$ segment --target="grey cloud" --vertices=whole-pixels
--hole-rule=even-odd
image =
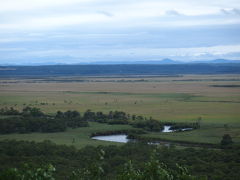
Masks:
[[[58,7],[48,7],[43,9],[30,9],[23,12],[3,13],[0,12],[0,26],[4,27],[4,23],[16,24],[25,29],[12,28],[0,30],[0,49],[1,61],[4,59],[12,59],[20,62],[26,59],[35,59],[40,62],[44,59],[60,59],[72,62],[76,58],[87,61],[107,58],[111,60],[124,57],[126,59],[158,59],[160,56],[158,52],[160,48],[165,55],[163,58],[171,58],[174,54],[169,53],[163,48],[168,48],[172,49],[177,48],[205,47],[223,45],[236,45],[240,44],[240,25],[239,23],[240,7],[234,4],[228,2],[223,7],[216,3],[214,8],[206,6],[206,9],[200,8],[202,11],[198,10],[199,3],[192,5],[191,8],[172,3],[168,6],[164,6],[165,3],[161,4],[159,0],[124,0],[120,1],[106,0],[101,1],[96,0],[91,2],[71,4]],[[52,28],[31,28],[31,22],[43,18],[45,21],[47,18],[62,17],[67,22],[69,21],[65,17],[84,15],[89,16],[95,21],[84,24],[74,24],[59,26]],[[203,52],[196,52],[200,56],[189,57],[192,58],[216,58],[220,56],[215,54],[200,54]],[[189,58],[186,54],[181,55],[181,51],[179,50],[180,55],[173,58]],[[212,4],[206,0],[203,0],[207,5]],[[239,54],[235,53],[234,55],[240,58]],[[164,11],[164,16],[161,11],[159,15],[159,10]],[[189,1],[184,0],[187,6]],[[18,50],[19,47],[25,48],[22,50]],[[236,8],[229,9],[228,6]],[[62,20],[57,18],[61,24]],[[1,47],[5,48],[1,52]],[[195,13],[195,7],[198,12]],[[20,23],[23,22],[24,26]]]
[[[170,16],[180,16],[184,15],[184,14],[177,12],[179,11],[173,10],[169,10],[165,12],[165,15]]]
[[[235,8],[231,11],[238,15],[240,15],[240,10]]]
[[[240,15],[240,9],[234,8],[232,9],[221,9],[221,11],[223,14],[230,15]]]
[[[99,14],[102,14],[108,17],[112,17],[115,16],[111,13],[106,11],[98,11]]]

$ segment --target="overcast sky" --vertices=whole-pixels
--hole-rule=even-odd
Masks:
[[[0,0],[0,64],[7,63],[16,63],[20,64],[29,63],[45,63],[49,62],[70,63],[108,61],[123,61],[160,60],[166,58],[183,61],[206,60],[222,58],[240,60],[240,0],[234,0],[134,0]]]

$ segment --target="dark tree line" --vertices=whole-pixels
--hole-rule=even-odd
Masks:
[[[91,110],[87,110],[83,115],[83,118],[87,121],[91,121],[103,123],[116,124],[128,124],[128,123],[130,119],[130,115],[124,112],[120,111],[110,111],[109,113],[105,114],[102,112],[92,112]]]
[[[12,118],[0,119],[0,125],[1,123],[0,129],[0,133],[4,134],[11,133],[22,133],[41,132],[57,132],[64,131],[66,130],[66,126],[64,121],[60,119],[58,119],[47,117],[42,118],[36,117],[10,117]]]
[[[75,128],[80,127],[84,127],[89,126],[87,120],[81,117],[80,113],[77,111],[71,111],[69,110],[65,112],[58,111],[55,117],[57,119],[61,119],[61,120],[65,121],[67,127]]]
[[[9,107],[1,108],[0,111],[0,115],[20,115],[24,116],[39,117],[44,116],[44,114],[40,109],[35,107],[30,107],[28,106],[24,108],[23,107],[22,111],[20,111],[16,109],[12,108],[14,107],[7,108]]]
[[[159,131],[163,130],[163,126],[166,125],[171,125],[171,129],[175,130],[179,130],[183,128],[190,128],[195,129],[199,128],[199,124],[197,123],[173,123],[163,122],[153,119],[152,117],[148,118],[138,115],[131,115],[125,112],[121,111],[111,111],[107,113],[104,113],[100,111],[96,112],[94,112],[90,110],[86,110],[81,117],[81,114],[77,111],[68,111],[64,112],[58,111],[56,117],[61,118],[66,118],[71,119],[80,118],[84,121],[89,121],[102,123],[115,124],[127,124],[132,125],[132,126],[137,128],[141,128],[148,131]]]
[[[143,120],[137,121],[132,123],[133,127],[140,128],[144,129],[148,131],[158,131],[158,132],[162,131],[164,127],[163,128],[164,124],[159,121],[151,119],[148,120]]]
[[[84,127],[88,126],[88,122],[81,118],[79,113],[74,111],[68,111],[62,114],[58,112],[55,116],[49,116],[43,113],[40,109],[36,108],[29,107],[25,107],[22,111],[23,112],[18,112],[18,116],[14,117],[11,117],[0,119],[0,133],[2,134],[13,133],[21,133],[42,132],[61,132],[67,130],[65,129],[69,127],[71,128]],[[10,107],[11,112],[13,112],[11,108]],[[5,115],[8,111],[5,111]]]
[[[111,111],[108,113],[98,112],[94,112],[90,110],[85,111],[82,115],[77,111],[73,110],[73,111],[69,110],[65,112],[58,111],[55,116],[50,116],[43,113],[39,108],[33,107],[26,107],[21,111],[16,110],[13,108],[3,108],[0,110],[0,114],[9,115],[14,115],[16,116],[0,119],[0,133],[19,133],[42,132],[58,132],[65,131],[67,127],[73,128],[84,127],[89,126],[88,121],[112,124],[127,124],[131,125],[136,128],[141,128],[147,131],[159,131],[163,130],[164,125],[169,124],[155,120],[151,118],[147,118],[142,116],[131,115],[126,113],[122,111]],[[192,128],[194,129],[199,127],[197,123],[171,123],[172,129],[177,130],[184,128]]]

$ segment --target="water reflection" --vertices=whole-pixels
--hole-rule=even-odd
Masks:
[[[96,136],[92,137],[92,139],[106,141],[117,142],[126,143],[130,141],[131,140],[127,139],[127,135],[125,134],[119,134],[117,135],[112,135]]]

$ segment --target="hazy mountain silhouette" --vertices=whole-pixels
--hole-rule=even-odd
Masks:
[[[41,62],[37,61],[29,63],[4,63],[0,64],[0,66],[32,66],[51,65],[94,65],[105,65],[112,64],[110,65],[125,64],[147,64],[152,65],[157,64],[161,65],[162,64],[169,64],[167,65],[176,64],[207,64],[213,64],[232,63],[240,63],[240,60],[236,60],[218,59],[213,60],[195,61],[190,61],[190,62],[174,60],[166,58],[167,59],[158,60],[140,61],[101,61],[85,62],[75,63],[77,62],[76,58],[75,61],[71,63],[69,60],[68,63],[64,63],[64,61],[58,62],[57,60],[45,62]]]

